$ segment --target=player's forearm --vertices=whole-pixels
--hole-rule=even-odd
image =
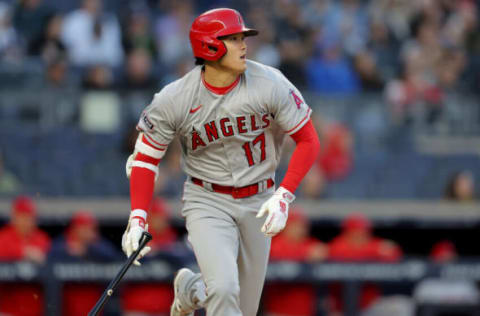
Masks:
[[[320,150],[320,143],[311,119],[300,130],[290,136],[296,141],[296,147],[293,153],[285,176],[280,186],[281,186],[293,193],[294,193],[301,181],[316,161]]]
[[[157,172],[157,167],[160,160],[140,152],[136,154],[130,178],[130,187],[131,209],[134,210],[138,209],[147,211],[150,205],[153,194],[155,182],[155,172]]]
[[[131,174],[130,181],[130,190],[131,210],[135,210],[138,209],[148,211],[152,198],[154,189],[154,185],[155,173],[148,169],[138,167],[134,167]]]
[[[140,134],[135,147],[137,152],[134,157],[130,177],[130,193],[131,207],[132,211],[137,210],[143,210],[144,212],[137,212],[137,213],[146,215],[146,211],[148,210],[152,199],[154,189],[156,173],[158,172],[158,164],[165,151],[165,148],[159,148],[149,142],[145,135]]]

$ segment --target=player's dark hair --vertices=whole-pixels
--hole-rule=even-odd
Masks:
[[[203,58],[195,57],[195,65],[203,65],[205,64],[205,60]]]

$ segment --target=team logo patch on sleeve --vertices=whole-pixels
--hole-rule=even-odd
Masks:
[[[154,126],[153,124],[148,117],[146,113],[143,113],[142,116],[143,123],[147,126],[149,130],[152,130]]]
[[[291,94],[293,98],[295,103],[296,103],[297,108],[300,109],[301,106],[304,102],[295,92],[293,89],[290,89],[289,92],[290,96]]]

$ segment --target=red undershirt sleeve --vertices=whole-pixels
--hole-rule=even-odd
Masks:
[[[291,157],[285,177],[280,185],[292,193],[295,192],[301,181],[317,159],[320,149],[320,144],[317,133],[310,119],[303,127],[294,134],[290,135],[296,143],[295,149]]]
[[[155,181],[155,173],[151,170],[146,168],[138,167],[133,167],[130,178],[130,192],[131,210],[140,209],[146,211],[148,211],[153,196]],[[157,166],[160,160],[147,155],[141,153],[137,153],[135,157],[135,161],[140,161],[151,164]]]

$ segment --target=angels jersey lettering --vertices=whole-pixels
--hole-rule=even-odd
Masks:
[[[154,96],[152,103],[144,110],[137,127],[153,142],[161,144],[169,144],[175,136],[179,136],[182,147],[182,162],[185,172],[190,176],[221,185],[240,187],[273,177],[280,158],[281,148],[285,134],[292,134],[299,130],[309,119],[311,111],[298,90],[276,69],[251,61],[247,61],[247,69],[235,87],[225,95],[216,94],[205,87],[201,79],[202,66],[197,66],[182,78],[166,86]]]

